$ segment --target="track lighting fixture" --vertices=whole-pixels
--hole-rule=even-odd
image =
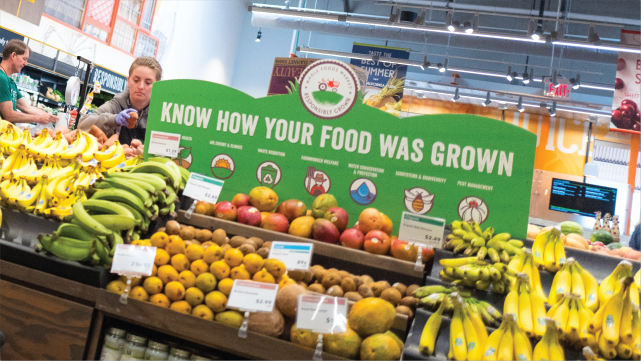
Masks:
[[[543,35],[543,30],[540,24],[539,24],[536,29],[531,35],[531,38],[536,41],[540,40]]]
[[[428,68],[431,64],[427,61],[427,56],[424,56],[424,59],[422,65],[420,66],[422,70],[424,70]]]
[[[571,78],[570,81],[571,84],[573,89],[575,89],[575,90],[580,88],[580,74],[577,74],[576,78]]]
[[[528,84],[530,83],[531,79],[531,78],[527,71],[525,71],[522,76],[523,78],[523,84],[527,85]],[[531,70],[533,70],[532,68]]]
[[[587,41],[594,44],[600,43],[600,38],[596,32],[595,31],[594,26],[592,23],[589,28],[588,36]]]
[[[426,18],[426,11],[427,10],[423,9],[420,15],[415,19],[414,24],[416,26],[423,26]]]
[[[508,66],[507,72],[506,75],[506,79],[511,82],[514,79],[512,75],[511,66]]]
[[[488,90],[487,94],[486,99],[483,103],[483,106],[486,107],[491,103],[490,97],[490,93]]]
[[[447,69],[448,63],[448,59],[446,58],[443,65],[438,67],[439,72],[444,73]]]
[[[556,115],[556,101],[553,101],[552,105],[549,109],[549,114],[552,118],[553,117]]]
[[[452,19],[453,15],[451,11],[448,11],[447,15],[446,16],[446,27],[450,32],[454,32],[456,30],[453,26]]]
[[[453,98],[452,99],[453,102],[456,102],[460,97],[459,93],[459,89],[458,86],[455,90],[455,93]]]
[[[396,11],[391,14],[390,15],[388,22],[390,24],[392,24],[400,21],[401,8],[396,8]]]
[[[263,28],[259,28],[259,30],[257,34],[257,38],[255,40],[256,42],[260,42],[262,37],[262,33],[261,29]]]
[[[524,110],[524,108],[522,104],[523,102],[523,98],[524,97],[520,96],[518,101],[517,106],[518,111],[522,113]]]
[[[479,21],[479,16],[477,12],[474,16],[473,20],[472,25],[473,32],[477,32],[478,31]]]
[[[436,68],[437,66],[438,71],[442,73],[446,71],[445,70],[442,63],[437,63]]]
[[[460,24],[458,21],[454,21],[452,24],[454,25],[452,25],[454,29],[455,30],[451,30],[449,31],[454,31],[460,28],[461,25]]]
[[[466,33],[470,34],[474,32],[474,30],[471,23],[469,21],[464,23],[464,28]]]

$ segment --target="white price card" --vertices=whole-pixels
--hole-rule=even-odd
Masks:
[[[307,329],[319,333],[340,333],[347,331],[347,299],[322,295],[318,296],[303,295],[299,295],[298,303],[296,324],[298,329]]]
[[[245,280],[235,280],[233,284],[232,289],[227,302],[227,307],[242,311],[255,312],[272,312],[275,305],[275,300],[278,289],[278,284],[273,284],[263,283]]]
[[[444,236],[444,228],[446,223],[444,219],[431,217],[403,212],[402,215],[399,230],[398,238],[407,242],[426,246],[432,248],[442,248]]]
[[[214,204],[216,203],[224,185],[224,181],[223,181],[192,172],[187,182],[183,191],[183,195],[199,201],[203,201]]]
[[[310,267],[313,250],[313,244],[308,243],[283,242],[273,241],[268,258],[273,258],[281,260],[285,265],[287,270],[306,270]]]
[[[116,248],[111,269],[111,273],[116,273],[120,275],[143,276],[150,276],[152,273],[156,252],[156,247],[119,244]]]
[[[155,131],[151,131],[151,138],[149,142],[148,150],[148,154],[153,154],[159,156],[165,156],[173,158],[177,157],[179,149],[180,139],[180,135],[178,134],[161,132]]]

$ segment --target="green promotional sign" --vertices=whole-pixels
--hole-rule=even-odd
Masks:
[[[191,171],[225,180],[220,200],[231,200],[236,193],[248,193],[256,186],[272,187],[279,197],[279,202],[289,199],[300,199],[310,208],[315,197],[325,193],[335,195],[339,205],[349,213],[351,227],[365,208],[374,207],[392,219],[397,233],[402,211],[443,218],[448,222],[458,219],[480,222],[483,228],[492,226],[499,232],[508,232],[517,237],[526,238],[535,151],[536,135],[509,123],[477,116],[457,114],[419,116],[401,119],[363,104],[355,75],[347,64],[324,59],[311,65],[301,74],[299,86],[290,94],[256,99],[235,89],[215,83],[193,80],[173,80],[156,82],[152,93],[147,130],[147,140],[152,130],[181,134],[180,153],[175,162]]]

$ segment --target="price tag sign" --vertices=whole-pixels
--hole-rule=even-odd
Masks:
[[[275,258],[281,260],[285,265],[287,270],[295,270],[299,269],[306,270],[311,266],[311,258],[313,250],[313,244],[309,243],[281,242],[275,240],[272,244],[268,258]]]
[[[444,228],[446,223],[444,219],[431,217],[403,212],[402,214],[398,238],[405,241],[430,248],[442,248],[444,236]]]
[[[208,177],[192,172],[187,182],[183,191],[183,195],[200,201],[203,201],[214,204],[216,203],[224,185],[224,181]]]
[[[233,284],[232,289],[227,302],[227,307],[240,310],[240,311],[257,312],[271,312],[275,305],[275,300],[278,289],[278,284],[272,284],[243,280],[235,280]]]
[[[319,296],[299,295],[297,313],[297,321],[296,319],[297,328],[304,329],[308,329],[318,333],[339,333],[347,331],[347,299],[327,296]]]
[[[155,131],[151,131],[151,138],[149,142],[148,153],[160,156],[165,156],[173,158],[177,157],[179,148],[180,138],[179,134],[161,132]]]
[[[120,275],[124,274],[134,276],[150,276],[152,273],[156,252],[156,247],[119,244],[116,248],[111,269],[111,273],[115,273]]]

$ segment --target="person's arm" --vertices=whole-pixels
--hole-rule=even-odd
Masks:
[[[50,122],[56,122],[59,118],[44,111],[36,107],[31,106],[27,100],[23,97],[17,99],[16,106],[22,113],[38,116],[48,116]]]
[[[21,112],[13,110],[13,104],[11,100],[7,101],[0,102],[0,112],[4,119],[12,123],[32,123],[47,124],[58,119],[57,118],[47,113],[41,114],[28,114]]]
[[[78,129],[85,131],[89,131],[94,124],[103,131],[107,137],[109,137],[117,132],[119,126],[115,123],[115,116],[123,110],[116,101],[112,99],[101,106],[91,114],[84,115],[79,119]]]

